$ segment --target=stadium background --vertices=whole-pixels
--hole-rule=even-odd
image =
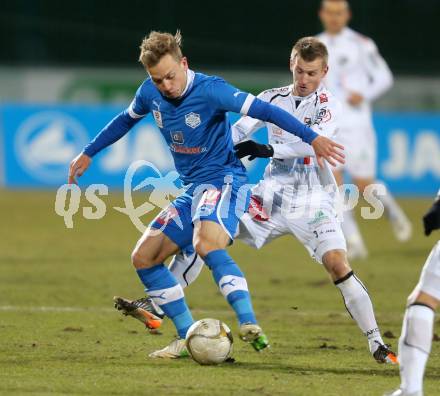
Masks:
[[[316,0],[272,2],[262,1],[102,1],[31,1],[19,0],[0,4],[0,394],[181,395],[378,395],[398,385],[398,369],[378,366],[367,353],[365,341],[344,310],[339,293],[333,288],[322,268],[312,262],[300,244],[287,236],[258,251],[235,242],[231,253],[247,274],[256,311],[273,344],[269,354],[256,354],[237,340],[235,344],[236,365],[202,368],[190,362],[157,362],[146,359],[147,353],[168,343],[174,329],[166,322],[163,337],[150,337],[131,319],[124,320],[111,308],[113,294],[136,298],[144,293],[131,267],[129,254],[140,234],[127,217],[111,209],[125,205],[121,190],[126,169],[135,158],[152,161],[164,175],[172,168],[165,146],[150,120],[143,122],[118,144],[98,156],[89,172],[79,181],[82,192],[91,183],[106,183],[111,193],[104,200],[107,214],[97,222],[84,219],[85,209],[96,210],[83,196],[71,230],[54,211],[56,189],[66,181],[68,163],[89,139],[132,99],[133,93],[146,74],[137,62],[139,42],[150,29],[173,31],[180,27],[184,37],[184,49],[194,69],[217,74],[253,93],[290,82],[287,64],[290,47],[297,38],[319,32]],[[440,183],[440,60],[437,28],[440,2],[436,0],[356,0],[351,2],[354,15],[351,26],[374,39],[397,79],[391,91],[374,105],[379,144],[378,172],[396,194],[414,225],[414,237],[405,244],[396,243],[386,219],[360,222],[370,254],[368,260],[351,263],[369,289],[385,339],[396,348],[406,298],[416,282],[420,269],[438,235],[424,238],[420,221]],[[206,269],[197,283],[185,292],[195,317],[215,317],[225,321],[237,333],[234,317],[214,286]],[[434,343],[425,381],[427,395],[439,395],[440,344]],[[252,181],[259,179],[264,161],[250,163]],[[134,196],[139,204],[146,200],[142,193]]]
[[[321,28],[316,15],[318,1],[281,2],[269,7],[265,1],[241,2],[226,1],[203,4],[196,1],[181,2],[169,0],[157,2],[132,1],[129,6],[122,7],[116,2],[99,1],[66,3],[46,0],[41,2],[16,1],[2,5],[1,24],[0,83],[2,150],[0,181],[7,187],[55,187],[64,181],[65,169],[73,154],[115,114],[129,103],[145,74],[137,60],[139,42],[150,29],[173,31],[180,27],[184,36],[184,50],[193,68],[222,76],[242,89],[257,93],[265,89],[289,83],[291,78],[287,65],[290,48],[297,38],[319,32]],[[415,0],[391,1],[357,1],[352,4],[354,17],[351,25],[361,32],[374,38],[396,77],[395,86],[375,106],[379,146],[378,167],[379,177],[388,183],[392,191],[399,195],[432,195],[440,178],[440,133],[439,129],[440,89],[440,58],[433,33],[440,7],[439,1],[427,0],[421,4]],[[85,183],[99,180],[114,188],[121,187],[121,180],[128,164],[135,159],[146,158],[157,164],[161,172],[173,169],[166,147],[156,133],[151,118],[118,144],[119,150],[109,151],[97,160],[93,179],[86,179]],[[261,161],[250,166],[251,181],[257,181],[265,162]]]

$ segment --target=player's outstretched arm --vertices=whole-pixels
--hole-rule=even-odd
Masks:
[[[337,162],[344,163],[343,146],[340,145],[325,137],[321,136],[306,125],[284,110],[279,107],[263,101],[248,93],[240,91],[223,80],[217,78],[207,87],[205,94],[207,99],[213,106],[226,111],[231,111],[246,115],[259,120],[273,123],[282,129],[297,136],[302,140],[312,146],[315,152],[318,163],[320,167],[324,167],[323,159],[325,159],[331,164],[335,166]]]
[[[87,169],[90,165],[92,161],[92,159],[87,155],[83,153],[80,153],[77,157],[73,159],[71,163],[69,168],[68,183],[71,184],[78,184],[76,178],[81,176]]]
[[[324,166],[323,159],[327,160],[331,165],[335,166],[338,162],[343,164],[345,161],[343,151],[344,147],[328,138],[320,135],[304,124],[287,112],[278,107],[255,98],[249,108],[248,115],[255,118],[270,122],[278,126],[284,130],[293,134],[299,137],[305,142],[312,146],[315,152],[318,163],[320,167]]]
[[[119,114],[108,123],[85,148],[82,152],[86,154],[90,157],[92,157],[100,151],[106,147],[114,143],[124,136],[141,118],[132,118],[127,109]]]
[[[372,77],[369,84],[363,89],[362,96],[364,97],[369,101],[376,100],[392,87],[393,83],[393,76],[391,71],[385,60],[380,54],[375,44],[372,40],[366,40],[362,46],[363,58],[363,66],[367,75]]]
[[[335,166],[336,162],[333,158],[338,159],[338,162],[344,163],[344,157],[341,152],[332,148],[334,142],[327,138],[319,135],[312,143],[312,146],[315,151],[318,164],[322,169],[324,166],[323,159],[325,158],[331,165]],[[242,158],[248,156],[251,161],[256,158],[269,158],[274,156],[274,147],[269,144],[261,144],[251,140],[238,143],[234,146],[235,152],[238,158]],[[300,149],[296,151],[295,152],[295,147],[291,147],[289,155],[284,158],[299,156]],[[310,147],[302,142],[295,142],[296,146],[300,143],[305,146]],[[311,155],[309,152],[305,152],[302,157]],[[291,155],[293,151],[296,155]],[[343,146],[337,145],[336,147],[341,147]],[[302,146],[299,148],[305,150]],[[323,152],[328,154],[319,154]],[[329,146],[326,144],[330,142]],[[333,152],[327,150],[334,150]]]
[[[69,184],[73,183],[77,185],[77,177],[80,177],[88,168],[94,155],[106,147],[114,143],[126,134],[140,119],[135,119],[130,116],[127,110],[125,110],[108,123],[88,145],[84,148],[83,152],[73,159],[70,165],[68,179]]]

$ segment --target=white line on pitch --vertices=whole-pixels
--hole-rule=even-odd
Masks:
[[[79,312],[77,313],[98,312],[105,313],[116,312],[115,308],[105,307],[84,307],[62,306],[24,306],[0,305],[0,312],[31,312],[54,313],[72,313]],[[348,312],[324,311],[300,311],[302,310],[295,311],[285,308],[285,311],[290,311],[288,316],[299,317],[325,317],[336,318],[349,317]],[[232,315],[233,311],[226,309],[203,309],[195,308],[191,310],[197,316],[206,314],[211,315]],[[386,317],[400,320],[403,314],[400,312],[391,313],[387,313]],[[259,315],[265,315],[262,310]],[[436,317],[440,317],[437,313]]]
[[[112,312],[115,310],[111,308],[101,307],[87,307],[89,308],[81,307],[71,307],[61,306],[57,307],[43,306],[0,306],[0,311],[10,311],[45,312]]]
[[[68,313],[73,312],[80,312],[84,313],[89,312],[101,312],[106,313],[111,312],[115,312],[115,308],[105,307],[89,307],[57,306],[26,306],[0,305],[0,311],[19,312],[46,312],[50,313],[57,312],[64,312]],[[331,312],[295,311],[291,313],[296,316],[327,316],[331,315],[336,317],[339,316],[347,316],[347,312]],[[207,313],[214,314],[223,314],[225,315],[232,314],[232,310],[222,309],[203,309],[195,308],[190,311],[199,314]]]

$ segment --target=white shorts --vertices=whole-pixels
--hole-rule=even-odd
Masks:
[[[345,161],[344,165],[340,164],[334,168],[334,170],[345,171],[352,177],[363,179],[376,178],[376,168],[377,148],[376,135],[374,129],[370,126],[362,126],[355,129],[340,129],[335,138],[336,141],[344,146]]]
[[[420,280],[411,296],[415,297],[420,290],[421,291],[431,296],[440,301],[440,240],[433,248],[425,263],[421,273]]]
[[[338,249],[346,251],[346,242],[334,209],[331,202],[323,202],[320,207],[312,210],[307,210],[304,215],[299,218],[289,219],[283,214],[278,206],[274,206],[272,212],[267,220],[258,220],[247,213],[240,219],[238,239],[253,247],[258,249],[273,240],[283,235],[291,234],[297,238],[305,247],[311,256],[321,264],[323,255],[328,251]]]

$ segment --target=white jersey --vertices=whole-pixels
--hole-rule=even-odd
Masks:
[[[317,164],[313,148],[299,138],[281,129],[276,125],[252,118],[248,116],[244,116],[232,126],[233,139],[235,144],[248,138],[253,133],[266,125],[268,132],[268,141],[274,150],[274,154],[265,170],[264,179],[260,184],[263,188],[264,183],[270,184],[273,190],[275,186],[289,186],[293,193],[301,191],[303,193],[320,186],[336,186],[335,180],[328,164],[322,170]],[[340,109],[339,103],[331,93],[322,85],[313,93],[306,97],[297,97],[292,94],[292,85],[283,87],[271,89],[262,92],[258,97],[262,100],[271,103],[294,115],[298,120],[307,124],[316,132],[330,138],[334,137],[337,131],[337,122]]]
[[[341,101],[343,116],[339,121],[341,130],[348,128],[372,126],[371,113],[371,102],[379,97],[390,88],[393,82],[392,74],[384,59],[380,55],[374,41],[346,27],[340,33],[333,35],[323,32],[317,36],[327,47],[329,54],[329,69],[325,81],[326,86]],[[353,106],[348,103],[347,99],[353,91],[364,97],[364,101],[358,106]]]

